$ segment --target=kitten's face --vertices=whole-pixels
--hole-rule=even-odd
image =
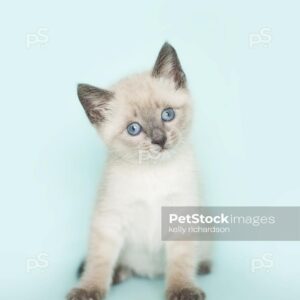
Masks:
[[[169,44],[165,44],[160,52],[152,72],[133,76],[122,80],[108,91],[85,85],[79,85],[78,94],[90,120],[97,129],[110,150],[125,160],[143,162],[148,161],[153,162],[171,157],[185,140],[187,135],[191,118],[191,106],[189,94],[186,88],[185,76],[182,70],[175,51]]]

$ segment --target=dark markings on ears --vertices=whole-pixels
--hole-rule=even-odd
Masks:
[[[113,98],[113,93],[109,91],[102,89],[86,84],[78,84],[77,89],[77,93],[80,101],[91,123],[94,124],[102,122],[105,118],[105,114],[108,109],[108,105],[109,101]]]
[[[172,79],[175,83],[177,88],[186,88],[186,77],[183,71],[175,49],[168,43],[166,42],[162,47],[159,53],[152,72],[152,76],[157,77],[164,77]]]

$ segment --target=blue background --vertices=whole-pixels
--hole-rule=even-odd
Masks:
[[[295,1],[180,1],[176,0],[160,1],[29,1],[7,1],[0,11],[1,55],[1,108],[0,112],[1,150],[1,195],[0,299],[45,300],[61,299],[75,283],[75,271],[79,262],[85,256],[89,221],[105,156],[105,150],[88,121],[76,97],[76,83],[84,82],[105,87],[127,74],[151,68],[162,44],[166,39],[175,46],[187,75],[195,104],[194,141],[201,166],[203,196],[208,205],[299,205],[300,194],[299,89],[300,52],[299,33],[299,3]],[[265,300],[300,299],[300,247],[299,242],[219,242],[215,245],[213,274],[198,279],[210,300]],[[146,300],[163,299],[163,280],[132,279],[112,290],[107,299],[141,299]],[[263,262],[261,268],[253,270],[250,266],[255,262]],[[272,263],[262,260],[266,254],[272,257]]]

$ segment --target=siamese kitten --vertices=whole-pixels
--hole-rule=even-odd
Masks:
[[[171,300],[203,300],[205,296],[201,289],[196,286],[194,280],[197,271],[209,272],[208,255],[202,247],[202,264],[199,265],[201,259],[197,242],[185,241],[165,242],[161,240],[161,206],[199,206],[199,199],[196,166],[193,150],[188,141],[192,111],[192,104],[185,76],[175,50],[170,44],[165,43],[160,51],[152,71],[125,78],[107,90],[84,84],[78,84],[78,96],[89,119],[107,146],[109,151],[104,177],[92,221],[88,253],[84,270],[78,286],[68,294],[67,300],[99,300],[104,298],[112,283],[118,283],[133,275],[152,277],[166,274],[166,299]]]

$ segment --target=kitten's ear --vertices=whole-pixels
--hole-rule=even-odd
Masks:
[[[159,53],[152,72],[152,76],[157,77],[164,77],[172,79],[175,83],[177,88],[186,88],[186,77],[183,71],[175,49],[168,43],[166,42],[162,47]]]
[[[81,103],[91,123],[94,124],[102,122],[105,118],[105,115],[109,108],[108,107],[109,102],[113,97],[113,93],[109,91],[98,88],[90,85],[84,84],[78,84],[77,89],[78,96]]]

